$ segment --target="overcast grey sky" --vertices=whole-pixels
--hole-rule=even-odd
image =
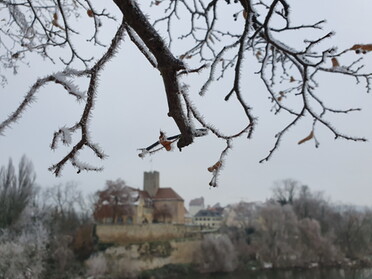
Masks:
[[[102,75],[91,128],[91,135],[94,142],[98,142],[109,157],[102,162],[82,152],[81,159],[105,168],[103,172],[83,172],[79,174],[69,165],[65,167],[61,177],[55,178],[47,169],[65,155],[69,148],[62,147],[53,153],[49,148],[53,132],[62,126],[74,124],[80,115],[83,104],[78,104],[59,87],[54,85],[45,86],[37,95],[37,102],[30,107],[19,122],[6,131],[5,136],[0,137],[0,165],[5,165],[10,157],[17,163],[24,153],[33,161],[40,186],[49,186],[75,180],[86,194],[102,188],[106,180],[123,179],[132,187],[142,187],[144,171],[156,170],[160,172],[161,187],[173,187],[188,203],[191,198],[204,196],[208,205],[218,202],[224,205],[235,202],[264,200],[270,196],[274,181],[289,178],[295,179],[317,191],[322,191],[334,201],[364,205],[372,205],[372,142],[371,109],[372,99],[365,89],[364,84],[356,85],[354,79],[331,75],[319,76],[319,94],[338,108],[362,107],[364,111],[348,115],[338,115],[332,118],[338,130],[356,136],[364,136],[370,140],[366,143],[358,143],[336,140],[328,130],[321,128],[316,131],[320,146],[317,150],[312,141],[298,146],[298,141],[308,135],[312,124],[310,120],[301,122],[286,135],[279,149],[270,161],[259,165],[259,160],[265,157],[274,144],[274,135],[291,119],[286,116],[274,116],[269,112],[270,106],[264,86],[257,76],[246,77],[250,90],[248,96],[254,105],[253,113],[260,119],[252,140],[240,139],[234,142],[221,175],[218,189],[207,186],[211,176],[206,168],[218,161],[219,153],[226,145],[211,136],[196,139],[194,144],[182,151],[160,152],[140,160],[137,148],[145,147],[156,141],[161,129],[169,135],[177,134],[176,126],[167,115],[167,105],[161,77],[142,56],[126,36],[118,55],[107,66]],[[356,0],[352,2],[346,0],[310,1],[293,1],[292,12],[298,16],[294,19],[310,23],[315,20],[328,19],[324,29],[336,31],[336,35],[330,44],[337,45],[342,49],[350,48],[355,43],[372,43],[370,28],[372,24],[372,2],[368,0]],[[194,99],[195,103],[208,121],[217,123],[223,131],[236,132],[243,124],[241,114],[233,100],[227,104],[223,99],[230,87],[223,84],[212,88],[204,100]],[[0,88],[0,122],[15,108],[25,93],[37,78],[59,68],[35,58],[29,67],[22,67],[17,75],[9,77],[8,87]],[[193,85],[198,83],[198,76],[191,78],[190,94],[193,98]],[[109,4],[108,10],[117,13],[116,6]],[[368,66],[372,60],[371,53],[366,55]],[[259,70],[253,67],[252,72]]]

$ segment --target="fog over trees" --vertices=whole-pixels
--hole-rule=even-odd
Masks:
[[[82,266],[81,260],[89,256],[92,251],[94,243],[90,233],[86,234],[83,239],[78,236],[84,234],[84,224],[91,223],[85,208],[83,205],[84,201],[79,190],[73,184],[59,185],[48,188],[41,189],[36,183],[32,164],[26,157],[22,157],[16,169],[10,159],[7,167],[2,167],[0,173],[1,216],[0,239],[0,278],[71,278],[81,270]]]
[[[335,265],[346,266],[371,264],[370,258],[372,251],[370,246],[372,233],[372,212],[370,208],[359,208],[349,205],[335,205],[326,198],[323,193],[314,192],[307,186],[302,185],[299,181],[288,179],[275,183],[272,198],[263,203],[248,203],[242,202],[228,207],[225,211],[225,230],[232,240],[241,260],[247,263],[258,260],[262,263],[268,263],[275,267],[303,267]],[[239,212],[246,212],[244,215]]]
[[[79,172],[86,170],[98,171],[103,168],[79,161],[79,152],[86,149],[102,160],[107,155],[92,138],[91,126],[95,98],[106,98],[98,88],[99,77],[103,70],[118,51],[123,37],[127,36],[160,75],[163,83],[169,110],[163,112],[173,119],[180,134],[167,136],[165,132],[147,139],[149,146],[140,150],[141,158],[164,148],[169,151],[174,144],[180,150],[193,143],[197,137],[204,136],[208,132],[227,144],[207,169],[212,173],[211,186],[217,186],[217,177],[224,163],[224,159],[234,139],[239,137],[252,138],[259,120],[251,104],[253,99],[262,98],[272,104],[271,113],[288,115],[288,120],[279,127],[271,148],[261,162],[269,160],[275,153],[289,129],[303,120],[309,118],[313,121],[308,133],[298,144],[312,141],[318,146],[317,131],[321,127],[328,129],[335,139],[343,139],[353,141],[366,141],[363,137],[345,133],[333,124],[332,115],[347,114],[360,110],[356,107],[339,107],[327,102],[326,98],[318,93],[320,75],[333,76],[340,75],[354,80],[369,93],[370,89],[371,72],[364,66],[364,59],[372,49],[370,42],[356,42],[340,50],[328,43],[335,33],[321,30],[327,24],[323,19],[313,22],[298,22],[297,5],[288,0],[266,0],[208,1],[202,0],[190,2],[182,0],[175,1],[157,0],[141,5],[132,0],[117,0],[103,4],[99,1],[87,0],[66,1],[62,0],[38,0],[32,1],[4,0],[0,3],[1,10],[0,35],[0,75],[4,86],[10,71],[15,72],[35,54],[60,65],[60,71],[40,78],[33,83],[18,107],[9,109],[9,116],[0,123],[0,133],[6,135],[6,130],[22,118],[26,109],[31,109],[37,94],[46,83],[61,86],[72,98],[84,104],[81,113],[75,124],[58,127],[52,136],[51,149],[57,149],[60,143],[69,146],[67,153],[48,169],[58,176],[66,164],[70,164]],[[221,81],[230,85],[223,97],[228,102],[236,102],[242,113],[243,120],[240,129],[228,134],[220,130],[218,126],[203,118],[203,111],[198,110],[198,99],[192,93],[197,91],[201,97],[211,93]],[[246,81],[251,74],[261,80],[266,89],[265,94],[255,92]],[[110,33],[107,26],[115,26],[117,32],[108,40],[103,34]],[[80,88],[75,84],[83,79],[85,88]],[[200,82],[192,82],[195,75],[200,75]],[[89,32],[85,28],[87,23]]]
[[[265,202],[243,202],[225,206],[223,224],[218,232],[204,234],[201,240],[201,253],[195,255],[194,269],[202,273],[225,272],[252,267],[259,268],[270,266],[274,268],[291,267],[307,268],[313,266],[340,266],[362,267],[371,266],[372,220],[372,212],[370,208],[360,208],[349,205],[334,204],[321,193],[312,191],[311,188],[294,179],[287,179],[274,183],[272,196]],[[114,196],[121,198],[120,203],[126,205],[124,208],[130,208],[130,200],[123,180],[108,181],[103,191],[95,193],[98,198],[87,204],[76,184],[70,183],[44,188],[37,186],[32,164],[27,158],[23,157],[16,168],[10,160],[8,165],[1,168],[0,175],[0,193],[2,201],[0,237],[0,278],[49,278],[53,279],[89,277],[100,278],[135,278],[138,274],[128,249],[126,256],[116,260],[98,253],[97,240],[94,230],[92,215],[101,203],[116,202],[107,196],[107,190]],[[108,217],[116,218],[119,212],[115,212]]]

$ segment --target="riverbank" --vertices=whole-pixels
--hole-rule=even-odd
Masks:
[[[262,267],[259,262],[251,262],[249,265],[241,266],[234,271],[230,272],[220,272],[206,273],[200,272],[197,265],[193,264],[169,264],[162,267],[142,272],[138,277],[140,279],[175,279],[173,278],[184,279],[190,278],[195,279],[209,278],[218,279],[237,279],[241,278],[260,279],[312,279],[316,278],[333,279],[372,279],[372,266],[371,262],[345,260],[343,263],[340,262],[325,266],[325,265],[320,266],[315,264],[304,267],[288,267],[274,268]]]
[[[291,254],[280,254],[270,263],[270,257],[262,258],[246,238],[242,243],[242,235],[238,238],[233,236],[236,231],[230,228],[226,228],[218,232],[204,234],[194,228],[188,228],[180,226],[161,225],[151,226],[145,226],[102,226],[98,233],[98,248],[92,259],[88,260],[87,264],[88,270],[94,270],[90,274],[98,276],[111,276],[111,274],[120,274],[124,278],[162,279],[183,276],[195,276],[211,274],[242,272],[249,273],[269,270],[280,271],[304,271],[314,269],[363,269],[372,267],[371,259],[364,257],[357,260],[352,260],[337,254],[339,256],[331,258],[303,257],[299,251],[293,250]],[[106,267],[96,271],[97,262]],[[166,232],[168,236],[161,240],[153,241],[160,238]],[[133,238],[140,242],[133,243]]]
[[[372,279],[372,268],[346,267],[331,267],[301,268],[281,268],[277,269],[238,270],[228,273],[211,273],[207,274],[198,272],[196,266],[192,265],[168,265],[161,268],[152,270],[146,271],[139,275],[139,279],[199,279],[213,278],[214,279],[247,279],[245,278],[254,279],[356,279]]]

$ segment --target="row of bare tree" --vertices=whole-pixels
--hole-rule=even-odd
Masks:
[[[57,279],[83,278],[80,275],[107,278],[132,278],[135,274],[128,258],[108,261],[104,257],[94,254],[97,247],[97,240],[94,230],[93,217],[97,219],[108,218],[115,222],[123,215],[131,216],[135,199],[133,189],[128,187],[123,180],[107,181],[104,190],[91,195],[88,204],[75,183],[66,183],[43,189],[36,184],[36,176],[31,161],[24,157],[19,161],[18,170],[10,159],[7,166],[0,168],[0,279],[18,278],[23,279],[36,279],[40,278]],[[170,212],[158,210],[155,215],[159,218],[166,216]]]
[[[20,162],[17,169],[10,159],[7,166],[0,169],[0,278],[14,278],[25,279],[50,278],[54,279],[67,278],[72,278],[82,270],[82,260],[89,256],[94,246],[94,238],[90,221],[90,216],[81,193],[73,183],[68,183],[64,185],[58,185],[41,190],[34,181],[36,176],[31,162],[24,156]]]
[[[342,264],[371,264],[372,246],[372,210],[343,205],[334,205],[321,193],[312,191],[295,180],[284,180],[275,185],[272,198],[264,203],[250,203],[242,202],[227,207],[225,211],[224,224],[220,235],[205,235],[198,261],[199,271],[208,272],[222,271],[227,272],[248,264],[268,265],[274,267],[307,267],[317,265],[322,266]],[[20,162],[17,171],[10,159],[8,166],[0,168],[0,278],[75,278],[79,273],[86,272],[81,262],[89,257],[94,250],[95,240],[90,218],[92,211],[85,204],[82,195],[74,184],[58,185],[41,191],[35,182],[35,173],[30,162],[24,156]],[[97,261],[92,266],[97,267]]]
[[[290,179],[279,182],[273,189],[273,195],[271,199],[262,204],[241,202],[228,208],[225,212],[225,227],[223,231],[228,235],[242,264],[254,262],[275,267],[295,267],[326,266],[344,264],[357,265],[370,265],[372,252],[372,210],[348,205],[336,205],[327,200],[322,193],[311,191],[308,186],[301,186],[299,182]]]

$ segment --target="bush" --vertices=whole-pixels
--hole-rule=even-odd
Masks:
[[[237,267],[238,261],[237,254],[233,245],[230,239],[227,235],[208,235],[204,237],[201,246],[201,253],[197,262],[199,263],[199,271],[204,273],[219,272],[230,272],[234,271]]]
[[[86,262],[87,275],[91,276],[94,278],[104,278],[104,275],[107,273],[108,269],[107,261],[104,255],[100,253],[89,258]]]
[[[4,231],[0,238],[0,268],[1,278],[34,279],[42,278],[46,267],[45,264],[45,260],[47,255],[46,251],[46,247],[48,243],[48,234],[44,227],[40,224],[37,223],[30,226],[27,231],[23,231],[20,235],[16,235],[8,230]]]

